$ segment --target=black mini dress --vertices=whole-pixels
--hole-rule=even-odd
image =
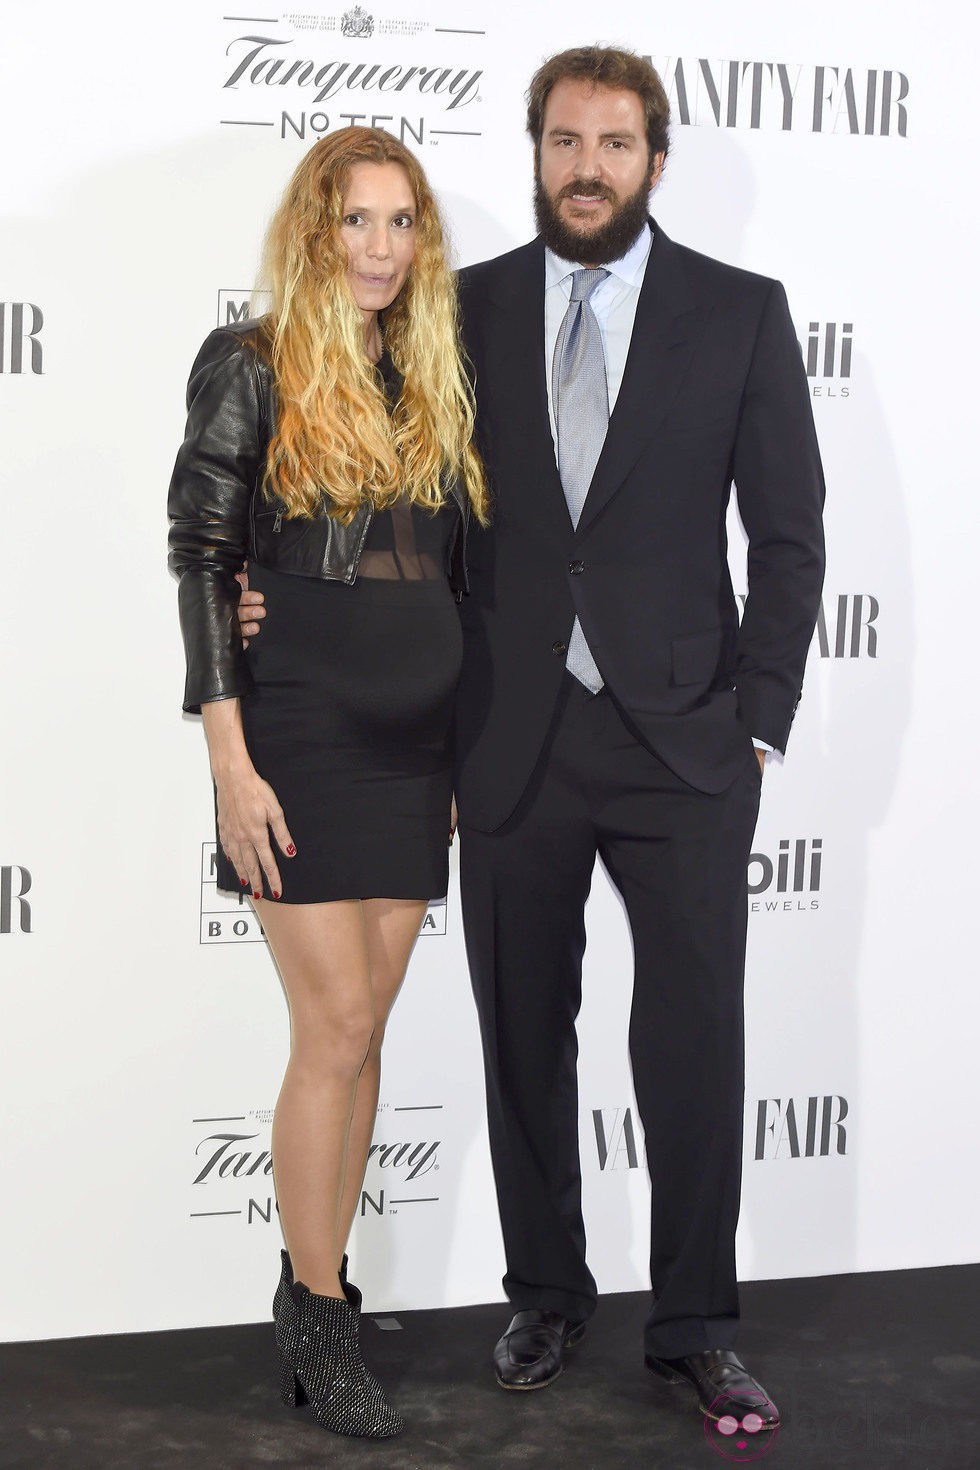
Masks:
[[[446,894],[452,793],[451,746],[454,696],[463,652],[458,610],[448,582],[448,552],[460,513],[451,498],[436,514],[404,501],[373,515],[353,584],[288,574],[250,564],[249,585],[264,594],[267,614],[246,652],[255,689],[241,700],[245,740],[254,767],[275,791],[297,850],[293,858],[276,852],[282,886],[280,903],[308,903],[370,897],[433,899]],[[220,889],[241,893],[241,882],[218,842],[217,883]],[[273,896],[263,875],[263,896]]]

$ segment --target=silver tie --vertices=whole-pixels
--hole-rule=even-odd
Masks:
[[[552,392],[558,440],[558,468],[572,524],[577,527],[608,427],[608,394],[603,347],[599,325],[589,301],[590,294],[610,273],[603,268],[583,268],[573,272],[569,304],[557,337],[552,368]],[[586,641],[577,615],[569,638],[566,669],[594,694],[600,691],[604,682]]]

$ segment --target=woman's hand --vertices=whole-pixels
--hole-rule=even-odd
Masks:
[[[249,886],[254,898],[262,898],[262,875],[264,871],[273,898],[279,898],[282,888],[277,861],[270,842],[270,830],[282,854],[292,858],[296,850],[274,791],[255,771],[245,745],[239,699],[233,698],[202,704],[202,713],[217,794],[218,837],[223,849],[234,866],[243,886]]]
[[[218,838],[226,854],[235,867],[243,886],[248,886],[256,899],[262,896],[262,873],[264,873],[273,898],[279,898],[282,888],[277,862],[270,840],[270,830],[281,851],[288,857],[295,856],[295,847],[273,788],[248,764],[216,777]]]

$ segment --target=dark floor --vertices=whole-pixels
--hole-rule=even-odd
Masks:
[[[762,1458],[787,1470],[972,1470],[980,1465],[980,1266],[756,1283],[744,1286],[740,1354],[782,1409],[784,1425],[760,1456],[756,1443],[743,1452],[729,1439],[724,1457],[707,1437],[690,1389],[660,1384],[643,1368],[640,1344],[645,1299],[639,1294],[607,1296],[563,1378],[537,1393],[505,1393],[496,1388],[488,1366],[490,1349],[508,1314],[499,1305],[401,1314],[399,1330],[382,1330],[370,1317],[363,1322],[366,1352],[409,1426],[402,1438],[382,1443],[343,1440],[318,1429],[305,1411],[285,1411],[276,1396],[271,1325],[0,1345],[0,1466],[5,1470],[229,1470],[260,1466],[430,1470],[470,1466],[488,1470],[688,1470]]]

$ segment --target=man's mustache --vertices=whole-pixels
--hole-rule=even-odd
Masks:
[[[601,198],[612,204],[618,203],[618,197],[614,190],[600,181],[575,179],[558,191],[555,202],[558,203],[575,195],[584,195],[596,198]]]

